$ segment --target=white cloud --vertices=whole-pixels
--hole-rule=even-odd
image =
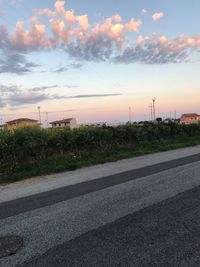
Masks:
[[[148,11],[147,10],[143,8],[141,11],[142,16],[143,15],[147,13]]]

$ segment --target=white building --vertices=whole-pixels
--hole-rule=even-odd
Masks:
[[[67,128],[71,129],[78,128],[78,126],[75,118],[68,118],[66,119],[54,121],[50,123],[52,126],[52,128]]]

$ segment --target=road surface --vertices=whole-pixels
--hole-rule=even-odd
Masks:
[[[0,236],[8,234],[16,234],[22,236],[24,240],[24,246],[14,255],[0,259],[0,266],[4,267],[21,266],[200,266],[200,154],[190,155],[156,163],[105,176],[101,178],[88,180],[28,196],[24,196],[20,198],[7,201],[0,201]]]

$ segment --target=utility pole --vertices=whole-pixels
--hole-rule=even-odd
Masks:
[[[153,121],[153,108],[152,110],[153,107],[151,103],[149,107],[151,112],[150,115],[151,113],[151,121]]]
[[[156,117],[155,104],[156,99],[155,96],[152,100],[153,104],[153,119],[155,123]]]
[[[49,128],[49,123],[48,112],[46,112],[46,116],[47,128]]]
[[[39,119],[39,122],[41,126],[41,119],[40,106],[38,106]]]
[[[131,107],[127,108],[129,109],[129,123],[131,123],[132,118],[131,114],[132,116],[132,111]]]
[[[176,120],[177,115],[176,114],[176,109],[174,112],[174,119]]]

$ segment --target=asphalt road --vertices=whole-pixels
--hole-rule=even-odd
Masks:
[[[42,267],[46,266],[51,267],[79,267],[100,266],[98,267],[109,266],[132,266],[136,267],[143,266],[149,267],[150,266],[166,267],[173,266],[200,266],[200,186],[168,200],[134,213],[116,221],[94,230],[50,250],[40,257],[31,260],[22,266],[27,267]]]
[[[146,167],[140,168],[125,172],[108,176],[102,178],[76,184],[53,190],[46,192],[33,195],[34,196],[24,197],[19,199],[6,202],[0,204],[0,220],[8,217],[17,215],[24,212],[36,209],[54,204],[63,201],[77,197],[86,194],[104,189],[109,187],[127,182],[136,179],[158,173],[163,171],[194,162],[199,161],[200,159],[200,154],[196,154],[194,155],[185,157],[178,159],[165,162]]]
[[[14,255],[0,259],[0,267],[29,266],[200,266],[199,258],[200,240],[200,161],[200,154],[195,155],[126,172],[66,187],[0,204],[0,236],[10,234],[21,236],[24,240],[24,246]]]

